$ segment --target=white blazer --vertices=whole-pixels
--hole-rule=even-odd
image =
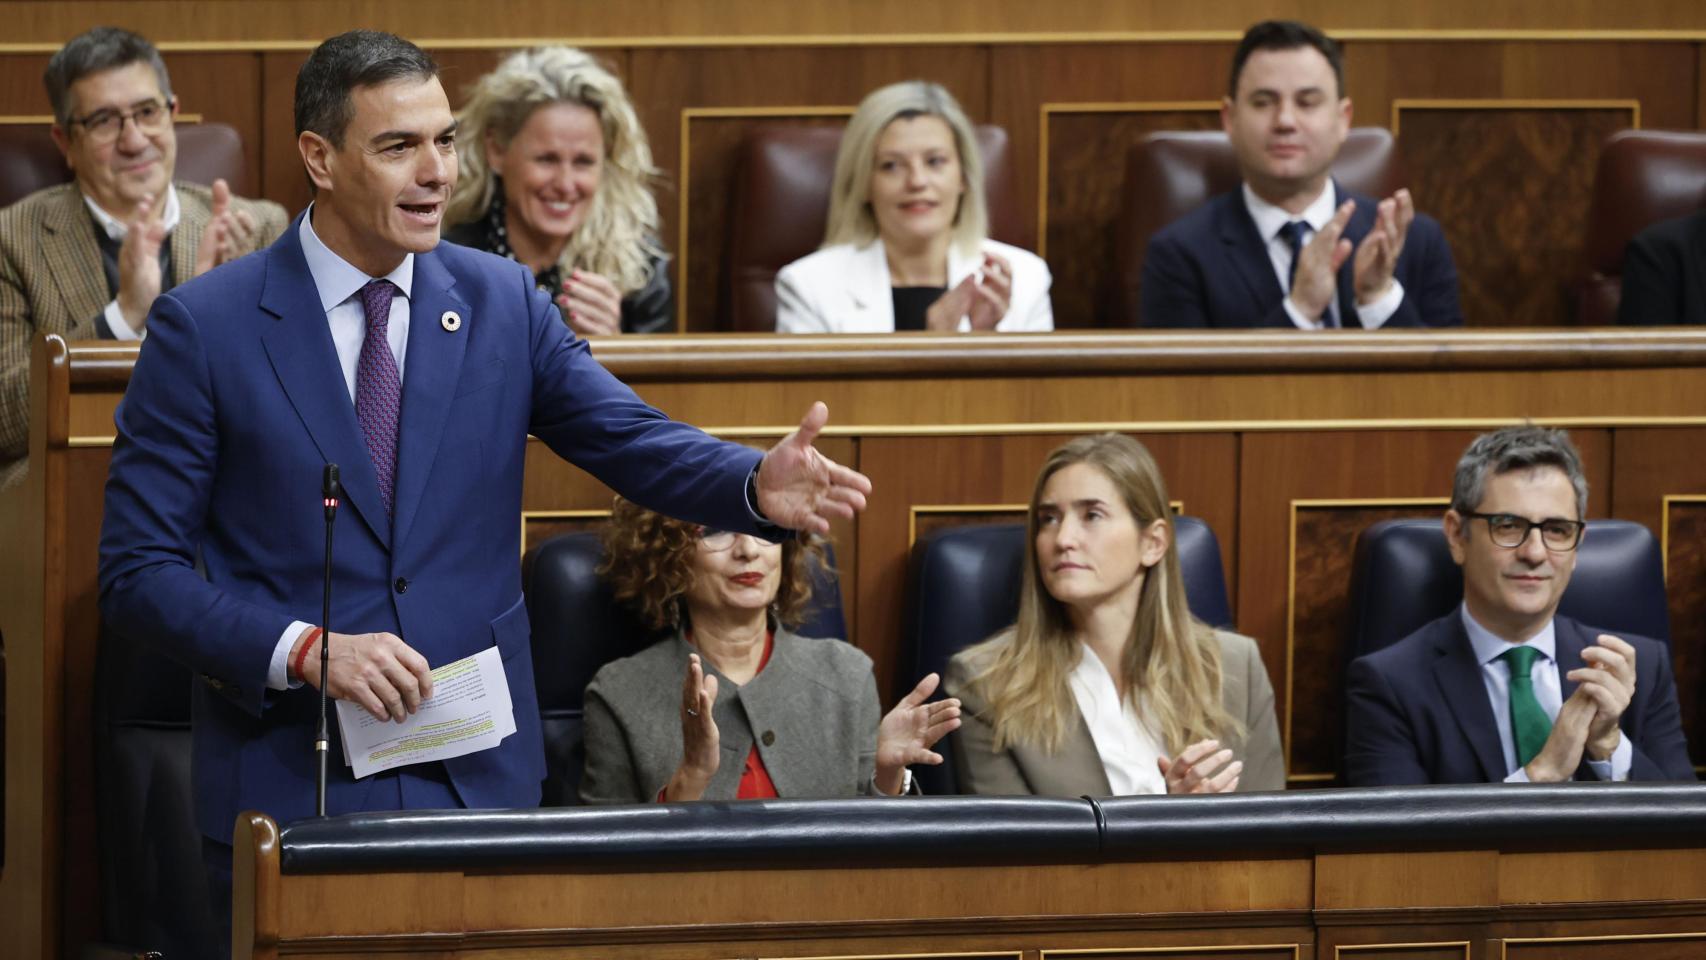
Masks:
[[[821,249],[784,267],[775,277],[778,333],[881,333],[894,331],[892,288],[883,244],[879,239],[862,248],[844,244]],[[1013,269],[1009,308],[995,328],[1003,332],[1053,330],[1052,310],[1048,294],[1052,279],[1046,263],[1034,253],[986,238],[981,249],[1003,257]],[[981,266],[981,257],[966,256],[956,247],[950,247],[947,285],[950,289]],[[962,318],[960,330],[970,330],[969,321]]]

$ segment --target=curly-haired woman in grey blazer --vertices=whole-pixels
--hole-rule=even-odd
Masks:
[[[800,637],[787,628],[798,623],[810,600],[810,567],[823,562],[821,547],[810,536],[777,544],[742,534],[702,529],[618,499],[605,540],[604,572],[619,599],[635,607],[650,627],[676,629],[675,635],[601,669],[585,692],[585,769],[579,790],[584,803],[901,794],[910,788],[909,764],[942,762],[930,748],[958,724],[959,701],[923,702],[936,690],[937,675],[928,675],[886,716],[881,714],[869,657],[841,640]]]

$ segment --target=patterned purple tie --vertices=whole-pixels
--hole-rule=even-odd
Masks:
[[[373,280],[360,291],[366,318],[366,330],[357,365],[355,395],[356,414],[372,459],[382,499],[389,516],[393,508],[401,398],[401,387],[397,364],[388,341],[388,323],[392,299],[400,290],[388,280]]]

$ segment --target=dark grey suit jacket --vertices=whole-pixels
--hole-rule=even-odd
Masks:
[[[962,792],[989,795],[1109,796],[1111,787],[1086,721],[1074,708],[1073,727],[1061,749],[1051,753],[1035,745],[1015,744],[997,752],[986,705],[967,681],[983,669],[990,648],[979,646],[961,652],[950,661],[944,684],[948,696],[962,699],[962,725],[955,735],[954,758]],[[1245,766],[1239,781],[1239,792],[1285,789],[1284,761],[1276,720],[1274,694],[1254,640],[1237,634],[1215,631],[1221,646],[1223,708],[1246,726],[1244,737],[1222,737],[1223,742]]]
[[[745,760],[754,743],[781,798],[849,797],[867,793],[874,773],[880,706],[869,657],[840,640],[805,638],[778,629],[770,659],[761,674],[738,686],[707,665],[720,682],[713,714],[719,733],[722,759],[702,799],[726,801],[735,797]],[[680,634],[600,669],[585,693],[585,770],[579,788],[582,801],[589,804],[651,802],[666,785],[682,760],[680,706],[691,647]]]

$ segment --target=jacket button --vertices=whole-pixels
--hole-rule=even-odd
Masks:
[[[397,594],[405,594],[409,587],[409,582],[406,578],[400,577],[395,580],[394,587]]]
[[[766,729],[761,736],[761,741],[764,746],[770,746],[774,744],[776,738],[774,732]]]

